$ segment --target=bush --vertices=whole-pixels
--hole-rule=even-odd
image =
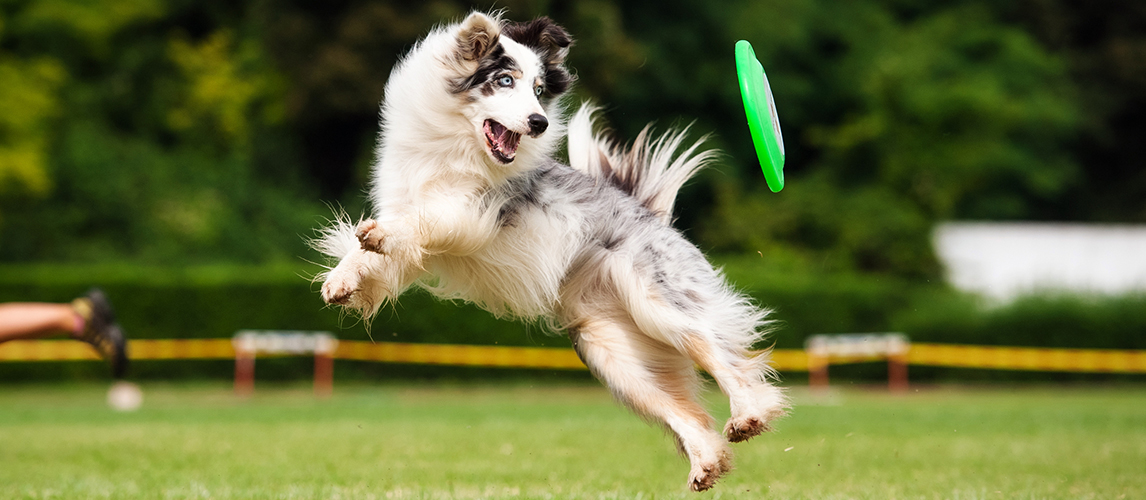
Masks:
[[[382,310],[368,330],[363,323],[323,304],[316,285],[305,279],[319,270],[316,266],[280,264],[263,266],[216,265],[177,269],[120,265],[89,266],[47,265],[0,267],[0,302],[21,301],[67,302],[95,284],[103,288],[114,304],[120,322],[130,338],[229,338],[240,329],[301,330],[329,331],[343,340],[538,346],[570,346],[566,337],[547,335],[541,327],[499,320],[471,305],[444,303],[420,292],[407,293],[393,310]],[[133,378],[232,377],[234,365],[228,361],[146,361],[133,364]],[[107,370],[98,363],[0,363],[0,380],[51,378],[52,374],[72,378],[104,376]],[[425,377],[449,372],[462,377],[475,375],[483,370],[369,366],[365,363],[339,362],[337,376],[412,374]],[[258,378],[307,378],[312,373],[309,359],[272,359],[258,362]],[[491,368],[484,375],[496,376]]]
[[[898,315],[895,322],[900,329],[911,332],[912,339],[919,342],[937,342],[1045,347],[1117,349],[1146,349],[1146,295],[1138,294],[1119,296],[1093,296],[1058,293],[1026,296],[1006,305],[983,305],[969,297],[952,295],[918,301],[922,306]]]
[[[542,326],[499,320],[471,305],[438,301],[424,292],[408,292],[394,308],[381,311],[368,330],[362,322],[323,305],[316,285],[307,279],[319,270],[318,266],[282,263],[262,266],[212,265],[176,269],[127,265],[79,266],[65,265],[0,266],[0,301],[68,301],[96,283],[105,290],[116,306],[120,321],[131,338],[228,338],[240,329],[315,330],[331,331],[339,339],[454,344],[568,347],[567,337],[548,333]],[[1146,349],[1146,294],[1121,297],[1091,297],[1055,295],[1029,297],[1004,306],[992,307],[940,285],[879,276],[852,274],[821,274],[769,264],[757,256],[719,258],[729,279],[761,304],[774,310],[775,330],[760,347],[802,348],[809,334],[902,331],[918,342],[1081,348]],[[517,376],[524,373],[512,370],[405,366],[340,361],[336,377],[442,377],[457,378]],[[133,378],[232,377],[233,364],[228,361],[141,361],[132,366]],[[107,376],[101,363],[0,363],[0,380]],[[303,357],[259,361],[259,379],[305,379],[311,375],[311,362]],[[969,370],[912,368],[913,378],[964,377]],[[1047,379],[1047,375],[993,372],[985,377],[1013,379],[1032,378]],[[883,367],[874,366],[853,372],[859,378],[882,378]],[[545,375],[587,377],[584,373],[537,370],[528,376]],[[1050,378],[1086,379],[1076,375],[1056,375]]]

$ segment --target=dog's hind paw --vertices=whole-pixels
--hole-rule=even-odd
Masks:
[[[785,406],[783,402],[778,402],[775,406],[744,416],[735,416],[727,421],[724,430],[724,434],[727,440],[734,443],[746,441],[764,432],[769,432],[773,430],[771,422],[785,415]]]
[[[746,441],[764,432],[773,431],[772,423],[786,414],[789,404],[781,389],[769,384],[760,384],[747,393],[740,392],[735,399],[729,397],[732,404],[732,415],[727,422],[724,428],[724,436],[730,442],[736,443]]]
[[[731,456],[726,452],[721,452],[716,460],[709,463],[694,465],[689,477],[688,486],[692,491],[701,492],[712,488],[718,479],[731,471]]]
[[[736,419],[730,419],[727,423],[724,430],[724,434],[729,441],[734,443],[746,441],[766,431],[773,430],[766,422],[761,419],[753,417]]]
[[[359,241],[363,250],[379,253],[383,253],[383,247],[385,239],[385,235],[374,219],[365,219],[358,224],[355,234]]]

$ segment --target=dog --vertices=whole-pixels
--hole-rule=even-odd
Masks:
[[[646,126],[630,147],[615,144],[594,130],[594,107],[584,104],[565,125],[562,98],[575,79],[564,65],[572,40],[566,30],[544,16],[523,24],[503,21],[499,15],[473,12],[460,23],[436,27],[396,64],[386,85],[380,115],[381,127],[369,194],[374,216],[355,223],[343,213],[319,232],[315,247],[332,258],[332,266],[319,276],[324,302],[343,306],[367,319],[414,285],[442,298],[469,301],[500,317],[539,321],[568,335],[578,355],[619,401],[641,416],[668,429],[691,466],[687,484],[694,491],[705,491],[732,468],[729,442],[742,442],[767,430],[789,407],[783,391],[772,384],[767,351],[751,351],[765,333],[768,313],[731,288],[696,246],[670,225],[677,190],[715,155],[700,148],[704,139],[679,153],[687,131],[679,130],[654,138]],[[698,398],[701,382],[696,365],[708,372],[730,400],[731,416],[720,434]],[[553,157],[567,135],[568,166]]]

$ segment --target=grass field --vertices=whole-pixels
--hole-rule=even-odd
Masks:
[[[880,391],[846,390],[821,399],[794,389],[796,408],[774,433],[735,447],[738,468],[711,492],[695,495],[684,490],[688,464],[676,455],[670,439],[617,406],[598,386],[395,386],[339,385],[332,400],[316,401],[306,387],[260,387],[254,399],[238,401],[226,385],[144,385],[145,407],[133,413],[115,413],[104,405],[105,386],[0,386],[0,498],[222,499],[621,498],[754,498],[1095,499],[1146,498],[1146,388],[930,388],[896,397]],[[711,396],[715,413],[726,416],[719,393]]]

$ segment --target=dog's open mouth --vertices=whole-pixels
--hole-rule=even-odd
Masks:
[[[483,124],[483,128],[488,146],[491,154],[495,159],[504,164],[510,163],[514,160],[515,154],[521,138],[521,134],[512,131],[501,124],[491,119],[486,119]]]

